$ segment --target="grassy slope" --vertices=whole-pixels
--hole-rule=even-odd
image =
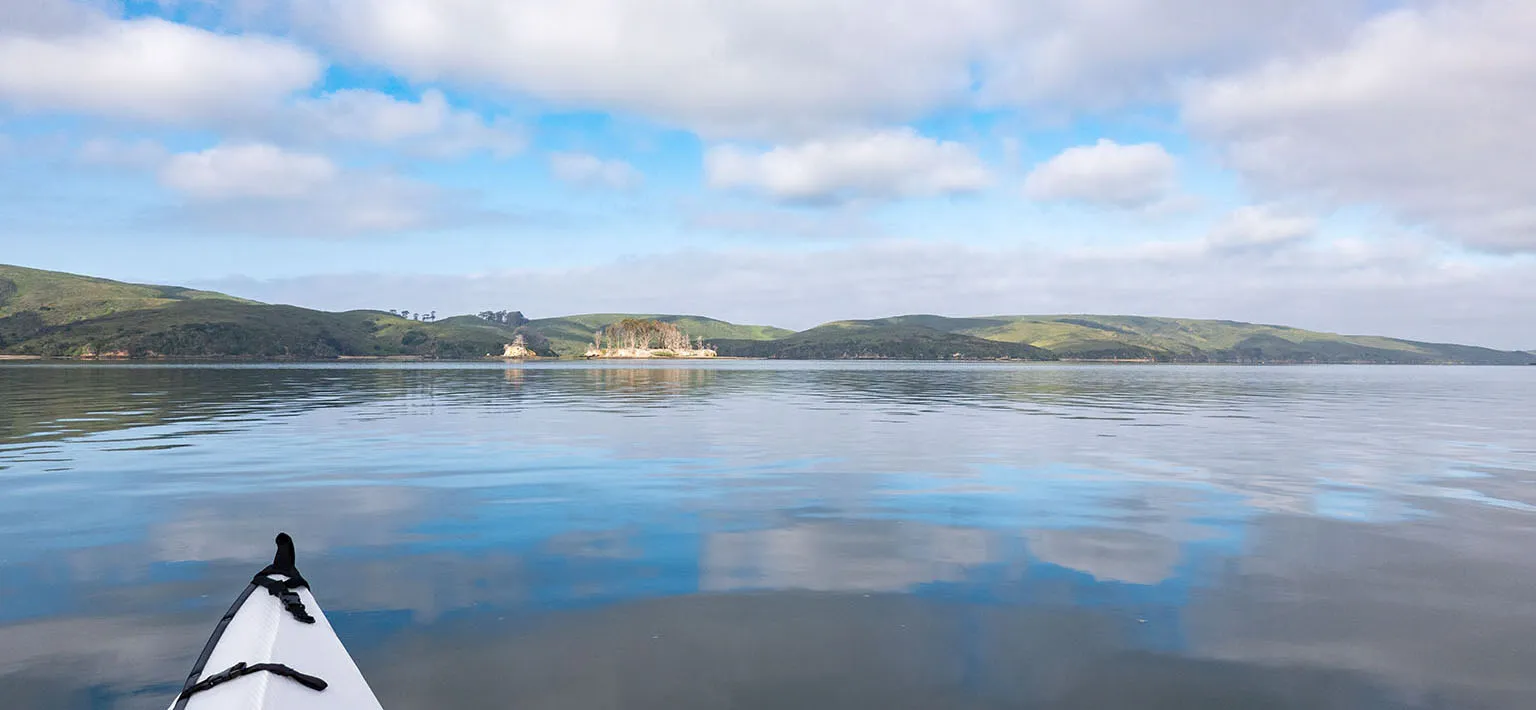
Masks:
[[[45,325],[57,325],[106,316],[118,312],[158,308],[189,300],[214,300],[251,303],[225,294],[174,287],[133,284],[70,274],[0,264],[0,319],[26,312],[35,313]]]
[[[161,355],[177,357],[227,356],[265,358],[311,358],[407,355],[466,358],[495,354],[515,336],[512,329],[471,318],[422,323],[376,311],[324,312],[290,306],[254,304],[214,299],[197,299],[54,326],[3,349],[7,352],[55,356],[77,355],[89,350],[100,352],[123,350],[134,356]]]
[[[126,351],[133,356],[307,358],[410,355],[469,358],[501,353],[502,345],[513,340],[520,330],[466,315],[425,323],[377,311],[325,312],[295,307],[262,304],[217,293],[165,286],[131,284],[63,273],[0,265],[0,353],[70,356],[91,352]],[[629,316],[621,314],[593,314],[535,321],[522,330],[530,347],[543,355],[580,354],[596,328]],[[791,334],[785,330],[761,326],[741,326],[697,316],[648,316],[679,325],[689,334],[710,338],[767,338]]]
[[[711,341],[722,356],[763,357],[798,359],[889,358],[898,359],[997,359],[1004,358],[1038,360],[1054,359],[1050,352],[1027,344],[988,340],[964,334],[948,332],[918,324],[901,324],[882,321],[838,321],[775,340],[743,340],[717,339]]]
[[[919,323],[938,329],[1001,341],[1026,343],[1051,350],[1064,357],[1128,357],[1138,353],[1164,360],[1191,361],[1281,361],[1435,363],[1440,362],[1514,364],[1523,358],[1513,353],[1469,346],[1427,343],[1372,336],[1345,336],[1286,327],[1230,321],[1098,315],[1003,316],[979,318],[949,318],[923,315],[882,319],[893,324]]]
[[[514,329],[466,315],[426,324],[377,311],[325,312],[295,307],[262,304],[218,293],[166,286],[131,284],[63,273],[0,265],[0,352],[62,356],[123,350],[133,355],[272,357],[304,358],[381,355],[418,355],[444,357],[476,357],[496,353],[517,334]]]
[[[691,337],[701,337],[709,341],[729,339],[736,340],[767,340],[794,335],[793,331],[767,326],[734,324],[724,321],[698,316],[643,314],[582,314],[578,315],[531,320],[527,325],[527,329],[548,339],[554,352],[564,355],[581,355],[592,341],[593,333],[600,328],[626,318],[654,319],[676,325]]]

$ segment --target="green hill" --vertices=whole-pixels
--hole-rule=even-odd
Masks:
[[[1528,359],[1521,354],[1471,346],[1419,342],[1373,336],[1347,336],[1279,326],[1230,321],[1126,316],[1073,315],[997,316],[974,318],[951,318],[929,315],[912,315],[869,321],[894,326],[916,325],[1003,342],[1024,343],[1049,350],[1065,359],[1148,359],[1177,362],[1254,362],[1519,364]]]
[[[472,316],[456,316],[427,323],[372,310],[335,313],[288,306],[263,304],[218,293],[166,286],[134,284],[0,264],[0,353],[65,357],[93,353],[125,353],[129,356],[287,358],[304,359],[349,356],[416,356],[450,358],[472,358],[501,353],[503,346],[521,333],[530,349],[544,356],[579,355],[598,328],[629,316],[622,314],[593,314],[544,319],[515,327]],[[792,331],[762,326],[743,326],[697,316],[641,316],[676,324],[691,335],[707,338],[769,338],[790,335]]]
[[[725,340],[769,340],[794,335],[793,331],[768,326],[740,325],[700,316],[653,314],[583,314],[569,316],[531,320],[526,325],[527,330],[547,339],[553,352],[568,356],[580,356],[592,342],[594,332],[606,326],[627,318],[648,319],[657,320],[675,325],[692,337],[701,337],[708,341]]]
[[[542,355],[579,356],[590,343],[594,331],[625,318],[655,319],[669,323],[716,346],[721,355],[805,359],[878,358],[916,359],[1133,360],[1234,363],[1389,363],[1528,364],[1536,354],[1369,336],[1350,336],[1234,321],[1098,315],[1023,315],[955,318],[932,315],[908,315],[881,319],[831,322],[799,333],[767,326],[739,325],[697,315],[589,314],[533,320],[516,326],[464,315],[426,323],[371,309],[337,313],[248,301],[219,293],[166,286],[134,284],[0,264],[0,353],[67,357],[92,353],[176,357],[318,358],[408,355],[445,358],[474,358],[500,353],[502,346],[521,334],[530,348]]]
[[[200,299],[126,312],[18,333],[0,318],[0,351],[17,354],[57,356],[120,352],[129,356],[289,358],[306,359],[346,356],[385,356],[408,355],[454,358],[469,358],[501,353],[502,346],[516,336],[514,329],[474,319],[449,319],[433,323],[419,322],[376,311],[323,312],[291,306],[257,304],[215,299]]]
[[[929,360],[958,359],[1006,359],[1047,360],[1056,358],[1051,352],[1028,344],[996,341],[937,329],[917,324],[902,324],[883,321],[838,321],[773,340],[710,339],[722,356],[814,359],[883,358]]]
[[[57,325],[106,316],[120,312],[159,308],[192,300],[210,300],[245,303],[253,303],[220,293],[165,286],[133,284],[77,275],[0,264],[0,319],[31,312],[42,325]]]

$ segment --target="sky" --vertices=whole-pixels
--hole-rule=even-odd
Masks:
[[[301,0],[0,0],[0,263],[220,290],[256,299],[325,309],[520,310],[531,317],[598,311],[690,313],[798,329],[829,320],[904,314],[1106,313],[1228,319],[1509,348],[1536,348],[1536,3],[1525,0],[1248,0],[1239,4],[1192,0]]]

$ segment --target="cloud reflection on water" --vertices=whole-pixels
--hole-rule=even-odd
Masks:
[[[781,707],[785,706],[1042,707],[1531,707],[1536,690],[1519,670],[1536,664],[1517,642],[1536,633],[1531,515],[1536,387],[1509,368],[1137,368],[719,363],[703,366],[137,368],[0,367],[0,545],[0,691],[34,708],[155,707],[243,578],[268,555],[272,531],[286,528],[301,540],[301,565],[390,708],[483,706],[491,696],[525,707]]]

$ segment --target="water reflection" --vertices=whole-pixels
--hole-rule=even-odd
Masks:
[[[7,708],[162,708],[211,624],[282,528],[300,539],[303,568],[387,707],[861,707],[1536,708],[1535,604],[1536,550],[1536,383],[1523,368],[1275,368],[719,363],[632,366],[0,366],[0,704]]]
[[[796,589],[822,591],[905,591],[924,583],[964,581],[973,567],[994,561],[995,533],[983,530],[894,521],[813,521],[762,530],[712,533],[704,537],[699,584],[704,591],[725,591],[741,589]]]

